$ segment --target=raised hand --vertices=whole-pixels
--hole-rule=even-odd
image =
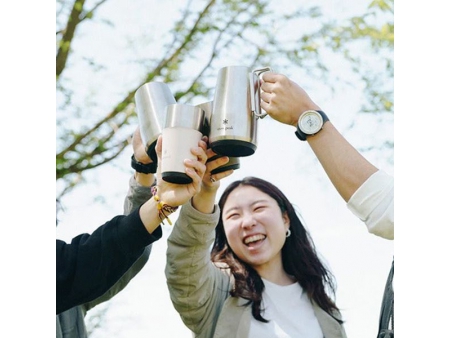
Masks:
[[[220,180],[231,175],[234,171],[232,169],[218,173],[212,175],[211,172],[215,169],[227,163],[229,160],[228,156],[223,156],[209,162],[206,162],[206,171],[203,177],[201,187],[201,191],[193,197],[192,203],[193,207],[200,211],[204,213],[210,213],[214,211],[215,199],[217,191],[220,186]],[[218,155],[210,149],[207,149],[206,152],[208,159],[212,157]]]
[[[172,207],[180,206],[188,201],[196,194],[200,192],[203,178],[206,170],[206,164],[207,156],[205,152],[206,148],[206,144],[204,140],[198,142],[198,146],[191,149],[191,153],[196,156],[196,160],[186,159],[184,162],[186,169],[185,173],[192,179],[192,182],[188,184],[176,184],[167,182],[162,179],[161,170],[161,165],[158,165],[157,174],[157,194],[162,201]],[[158,139],[155,150],[158,158],[158,164],[162,164],[162,146],[163,140],[161,135]]]
[[[142,163],[145,164],[151,163],[153,162],[149,156],[148,155],[145,149],[145,145],[144,145],[141,137],[140,130],[139,126],[138,126],[135,131],[132,138],[132,143],[134,155],[137,161]]]
[[[299,116],[306,110],[320,110],[320,107],[314,103],[303,88],[283,75],[271,72],[267,72],[262,75],[261,91],[261,107],[274,119],[282,123],[296,127]]]

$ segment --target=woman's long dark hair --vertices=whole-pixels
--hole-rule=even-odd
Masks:
[[[314,300],[322,309],[334,317],[333,310],[338,310],[333,300],[327,295],[327,287],[334,297],[335,293],[334,277],[322,263],[316,253],[314,244],[309,234],[301,222],[293,206],[282,192],[275,186],[269,182],[255,177],[247,177],[241,180],[233,182],[226,188],[219,201],[220,217],[216,230],[215,241],[211,253],[211,261],[216,262],[223,262],[228,266],[235,280],[234,289],[230,292],[231,296],[241,297],[248,300],[251,304],[253,317],[257,320],[267,322],[261,315],[261,304],[264,285],[260,276],[250,265],[240,260],[234,253],[228,243],[225,233],[222,218],[223,207],[230,193],[239,186],[252,186],[273,198],[278,204],[282,213],[289,217],[291,234],[287,239],[282,249],[282,259],[284,270],[290,275],[294,276],[297,281],[306,292],[310,300]]]

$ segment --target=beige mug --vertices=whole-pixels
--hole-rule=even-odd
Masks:
[[[162,131],[163,145],[162,143],[161,170],[162,179],[167,182],[179,184],[187,184],[193,181],[185,172],[184,159],[197,159],[191,152],[191,148],[197,146],[202,137],[202,131],[204,119],[204,113],[201,108],[189,105],[181,104],[171,104],[166,107],[166,116],[164,129]]]

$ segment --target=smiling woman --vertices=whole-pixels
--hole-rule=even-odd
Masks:
[[[217,236],[226,236],[230,247],[235,254],[242,260],[253,267],[262,276],[265,274],[273,275],[275,279],[282,277],[280,274],[281,262],[281,249],[285,243],[287,230],[289,229],[289,220],[286,214],[281,212],[280,208],[277,204],[276,200],[251,185],[246,185],[243,181],[242,183],[232,191],[228,190],[229,195],[223,195],[227,200],[222,216],[224,220],[217,231]],[[219,241],[223,243],[213,247],[218,253],[227,247],[226,241]],[[270,279],[268,275],[266,279]]]
[[[276,186],[264,180],[252,176],[228,185],[219,202],[219,208],[223,211],[216,229],[216,237],[212,252],[212,261],[226,263],[235,279],[235,285],[230,294],[250,301],[254,319],[250,325],[251,331],[259,326],[258,322],[269,322],[262,314],[269,299],[278,300],[278,292],[271,295],[267,293],[278,288],[266,288],[266,284],[278,285],[279,292],[283,295],[283,286],[296,285],[300,296],[303,292],[312,302],[307,302],[307,308],[312,311],[317,306],[332,316],[336,316],[341,323],[337,307],[324,290],[326,284],[333,290],[332,276],[320,261],[315,251],[313,242],[288,199]],[[299,322],[301,314],[290,310],[291,324],[284,327],[279,324],[277,330],[284,330],[292,336],[298,336],[305,324]],[[284,317],[271,309],[272,321],[276,323]],[[315,318],[308,324],[317,326],[318,322]],[[318,336],[322,336],[319,329]]]
[[[262,179],[249,177],[234,182],[227,187],[219,200],[218,207],[213,208],[211,213],[202,212],[204,206],[213,203],[215,194],[210,192],[217,190],[219,182],[211,182],[208,175],[219,163],[212,161],[208,164],[201,192],[181,208],[178,220],[168,240],[166,275],[173,304],[183,321],[196,337],[234,337],[238,336],[253,337],[346,337],[340,312],[327,290],[334,294],[333,276],[321,262],[315,251],[313,242],[287,197],[274,185]],[[208,198],[209,202],[199,201]],[[209,156],[213,155],[209,149]],[[211,253],[210,248],[214,241]]]

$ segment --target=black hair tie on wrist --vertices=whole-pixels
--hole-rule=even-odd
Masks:
[[[131,158],[131,166],[136,172],[141,173],[148,174],[152,173],[156,173],[157,169],[157,163],[154,162],[147,164],[142,163],[137,161],[134,155],[134,153]]]

